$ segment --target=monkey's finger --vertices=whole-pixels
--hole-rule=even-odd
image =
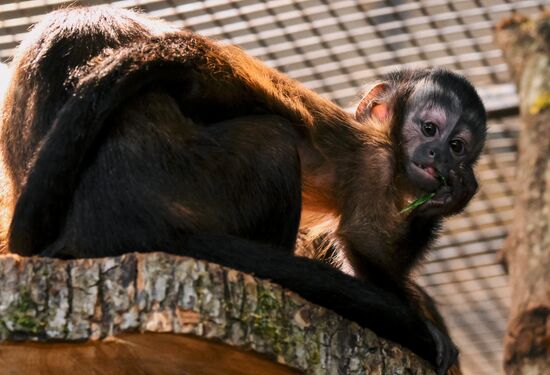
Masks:
[[[477,182],[471,169],[463,169],[459,172],[453,171],[449,174],[449,180],[453,186],[453,190],[451,194],[452,198],[450,203],[451,209],[455,213],[459,212],[464,208],[474,195],[477,190]]]
[[[462,193],[457,198],[457,206],[461,209],[465,207],[475,194],[478,189],[478,184],[472,169],[467,169],[462,169],[461,177],[462,181],[461,186]]]
[[[472,169],[468,169],[464,171],[464,179],[466,187],[471,191],[472,197],[477,192],[478,188],[478,184]]]

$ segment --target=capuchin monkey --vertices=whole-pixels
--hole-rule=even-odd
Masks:
[[[359,278],[386,286],[394,284],[396,291],[404,290],[411,270],[423,255],[439,229],[442,219],[462,211],[478,189],[473,169],[486,139],[486,116],[484,107],[475,90],[467,80],[461,76],[441,69],[398,70],[381,78],[365,95],[357,107],[355,117],[364,127],[358,138],[364,138],[363,149],[357,159],[349,159],[330,171],[334,184],[317,184],[317,190],[328,187],[336,192],[330,202],[341,200],[343,206],[336,211],[337,225],[329,225],[340,246],[335,254],[342,270]],[[310,227],[314,238],[321,231],[308,224],[308,205],[304,203],[303,227]],[[319,205],[320,209],[310,214],[314,219],[330,208]],[[332,193],[326,190],[317,193],[325,196]]]
[[[326,206],[309,215],[317,225],[302,225],[302,234],[295,254],[325,261],[349,274],[399,294],[416,305],[421,315],[447,334],[447,328],[433,301],[422,288],[410,280],[411,271],[426,252],[438,232],[443,218],[461,212],[478,189],[473,169],[484,144],[486,135],[486,114],[480,99],[470,84],[461,76],[442,70],[397,70],[383,77],[367,91],[357,107],[355,118],[366,127],[367,143],[378,139],[377,152],[364,153],[369,165],[384,165],[386,170],[369,167],[361,174],[348,171],[347,175],[360,181],[345,180],[345,197],[355,196],[348,207],[339,212],[338,225],[333,225],[336,219],[318,220],[319,216],[326,216]],[[458,363],[451,368],[453,374],[461,374]],[[358,160],[359,167],[351,166],[352,171],[361,167],[365,160]],[[380,147],[386,139],[388,147]],[[346,179],[344,174],[335,179]],[[307,212],[302,219],[307,221]]]
[[[486,113],[473,87],[461,77],[441,69],[397,72],[390,84],[377,85],[355,117],[233,46],[224,46],[193,33],[175,29],[131,12],[104,7],[58,10],[40,22],[19,49],[11,66],[14,70],[2,112],[1,147],[11,205],[5,250],[25,256],[36,255],[66,258],[113,256],[132,251],[164,251],[203,259],[269,279],[408,348],[432,363],[441,375],[456,361],[457,351],[450,338],[420,316],[405,288],[409,270],[426,248],[441,217],[459,211],[472,196],[476,186],[471,167],[482,147]],[[329,220],[345,249],[347,275],[323,263],[293,255],[298,228],[314,226]],[[430,202],[405,215],[399,213],[415,196],[435,192]],[[448,147],[460,138],[465,150],[451,155]],[[364,122],[362,114],[378,120]]]

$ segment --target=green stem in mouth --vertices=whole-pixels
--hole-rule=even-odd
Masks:
[[[412,202],[402,210],[399,213],[401,214],[406,213],[420,206],[428,201],[434,197],[436,193],[432,192],[433,193],[428,193],[418,198]]]
[[[434,197],[436,193],[432,192],[433,193],[427,193],[424,195],[418,198],[412,202],[399,212],[401,214],[409,212],[425,203]],[[446,185],[446,178],[440,175],[437,178],[443,186]]]

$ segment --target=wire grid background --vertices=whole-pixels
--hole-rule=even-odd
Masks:
[[[516,115],[501,115],[517,111],[517,97],[506,66],[493,40],[492,33],[495,22],[516,12],[531,16],[548,8],[549,1],[448,0],[396,1],[300,0],[241,1],[221,0],[189,1],[171,0],[72,1],[55,0],[31,0],[0,4],[0,59],[7,62],[29,27],[48,11],[73,4],[92,5],[109,3],[119,7],[134,8],[221,41],[237,44],[249,52],[346,108],[352,109],[361,87],[370,80],[399,66],[441,65],[461,72],[471,79],[480,91],[491,116],[487,146],[477,168],[480,192],[464,213],[447,221],[443,234],[419,277],[420,281],[437,300],[460,350],[464,374],[493,374],[502,372],[502,344],[510,298],[505,273],[499,262],[498,253],[507,234],[507,227],[513,219],[513,200],[518,120]]]

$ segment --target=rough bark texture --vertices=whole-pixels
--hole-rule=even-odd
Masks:
[[[522,128],[520,133],[515,220],[505,251],[510,277],[512,292],[512,303],[505,345],[505,369],[508,374],[550,374],[550,13],[544,13],[536,21],[519,16],[505,20],[497,26],[496,39],[503,51],[517,85],[520,97],[520,109],[522,120]]]
[[[270,282],[210,263],[161,253],[148,254],[129,254],[121,257],[89,260],[65,261],[41,258],[19,258],[11,255],[0,257],[0,366],[16,373],[30,373],[35,362],[43,370],[49,364],[54,364],[51,373],[74,373],[75,357],[83,372],[95,363],[99,370],[110,364],[124,367],[124,373],[150,373],[130,370],[148,365],[164,374],[181,374],[184,366],[187,374],[197,374],[176,355],[166,355],[169,345],[177,345],[180,351],[195,347],[186,341],[196,336],[233,346],[263,354],[279,363],[314,374],[419,374],[432,373],[429,366],[409,352],[340,317],[332,312],[312,304]],[[112,353],[124,353],[149,341],[138,336],[151,335],[151,340],[158,340],[158,354],[146,347],[131,357]],[[291,374],[291,369],[281,366],[260,372],[266,374]],[[67,353],[65,360],[56,360],[44,354],[45,350]],[[119,349],[106,339],[114,336],[127,346]],[[171,366],[150,365],[160,357]],[[206,355],[206,363],[215,368],[216,364]],[[222,363],[213,374],[227,368]],[[255,372],[226,372],[233,374],[251,374]],[[85,343],[62,344],[57,341]],[[44,344],[35,344],[28,341],[48,342]],[[109,350],[100,345],[112,345]],[[170,335],[155,335],[151,333],[164,333]]]

